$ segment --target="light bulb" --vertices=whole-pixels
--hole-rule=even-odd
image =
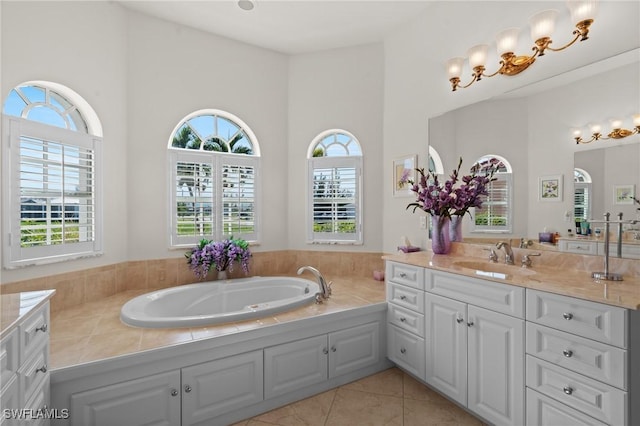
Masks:
[[[577,24],[583,21],[590,19],[594,19],[597,13],[597,9],[598,5],[596,0],[568,0],[567,5],[570,11],[572,23]]]
[[[597,124],[593,124],[591,127],[592,134],[593,133],[600,133],[601,131],[601,126]]]
[[[486,59],[489,45],[483,44],[472,47],[468,52],[469,60],[470,67],[473,69],[479,66],[485,67]]]
[[[578,129],[575,129],[573,132],[573,137],[576,138],[580,138],[582,135],[582,131]]]
[[[635,114],[633,117],[633,123],[636,127],[640,126],[640,114]]]
[[[510,28],[502,31],[496,37],[496,44],[498,56],[501,56],[505,53],[514,53],[518,42],[519,28]]]
[[[616,129],[620,129],[622,126],[622,120],[614,119],[613,118],[610,122],[611,126],[614,130]]]
[[[531,31],[531,37],[534,42],[543,38],[551,38],[555,28],[555,21],[558,15],[558,11],[552,9],[543,11],[535,15],[530,19]]]
[[[455,78],[459,78],[462,72],[462,68],[464,63],[464,58],[460,57],[450,58],[446,63],[446,66],[448,74],[449,79]]]

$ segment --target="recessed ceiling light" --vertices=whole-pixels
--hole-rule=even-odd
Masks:
[[[239,0],[238,2],[238,6],[242,9],[248,11],[254,9],[255,5],[255,4],[253,0]]]

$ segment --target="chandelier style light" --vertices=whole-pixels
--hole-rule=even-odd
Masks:
[[[576,130],[572,133],[576,144],[585,144],[597,140],[620,139],[636,134],[640,133],[640,114],[633,115],[633,130],[622,128],[622,120],[615,119],[610,121],[612,129],[605,137],[601,132],[601,126],[596,124],[591,126],[591,130],[592,134],[590,140],[583,140],[581,130]]]
[[[532,48],[533,54],[529,56],[518,56],[513,52],[518,42],[519,28],[509,28],[499,33],[496,38],[497,52],[502,59],[498,70],[491,74],[485,74],[485,64],[489,46],[485,44],[475,46],[468,50],[469,65],[473,72],[471,81],[465,85],[460,85],[460,76],[466,58],[458,57],[449,59],[446,64],[453,92],[460,88],[466,88],[485,77],[492,77],[498,74],[510,76],[517,75],[529,67],[537,57],[543,56],[547,50],[552,51],[561,51],[572,45],[578,40],[583,41],[588,39],[589,29],[594,20],[597,9],[597,0],[568,0],[567,4],[570,11],[572,21],[577,28],[572,33],[575,37],[570,42],[561,47],[555,48],[551,47],[552,41],[551,36],[555,27],[555,20],[558,14],[557,10],[545,10],[535,15],[530,19],[531,37],[536,43]]]

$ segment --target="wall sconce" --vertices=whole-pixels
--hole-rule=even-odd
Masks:
[[[601,132],[601,125],[592,125],[591,130],[592,134],[590,140],[583,140],[581,130],[576,130],[572,133],[576,144],[585,144],[597,140],[620,139],[636,134],[640,133],[640,114],[633,115],[633,121],[634,129],[630,130],[622,128],[622,120],[616,120],[618,119],[611,120],[611,124],[612,130],[605,137]]]
[[[532,49],[534,53],[530,56],[518,56],[513,53],[518,41],[519,28],[510,28],[500,32],[496,38],[497,53],[502,58],[499,69],[491,74],[485,74],[485,63],[489,46],[485,44],[475,46],[468,50],[469,65],[473,72],[471,81],[465,85],[460,85],[460,78],[465,58],[459,57],[449,59],[446,64],[453,92],[460,88],[467,88],[483,77],[492,77],[498,74],[509,76],[517,75],[526,69],[535,61],[536,57],[543,56],[547,50],[554,51],[561,51],[572,45],[578,40],[582,41],[588,39],[588,32],[597,11],[597,0],[568,0],[567,4],[571,14],[571,19],[577,28],[571,34],[575,35],[574,39],[564,46],[557,48],[549,47],[552,42],[551,36],[555,27],[555,22],[558,12],[554,10],[546,10],[535,15],[530,19],[531,36],[535,43]]]

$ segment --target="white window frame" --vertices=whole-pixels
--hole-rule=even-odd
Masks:
[[[33,265],[39,265],[81,258],[101,255],[103,238],[102,217],[102,138],[89,134],[56,127],[18,117],[3,115],[3,170],[2,174],[3,184],[3,204],[9,208],[3,208],[3,266],[8,269]],[[92,241],[30,247],[21,247],[20,234],[21,223],[20,178],[20,137],[31,137],[37,139],[51,141],[92,150],[94,154],[94,174],[95,178],[94,193],[95,210],[94,229],[94,237]]]
[[[512,169],[507,160],[502,157],[495,155],[484,155],[475,164],[479,161],[489,157],[497,158],[499,160],[503,163],[507,171],[505,172],[497,172],[493,175],[496,181],[505,181],[507,189],[506,203],[507,205],[507,225],[504,227],[500,226],[482,225],[477,225],[475,221],[476,210],[475,208],[471,209],[473,218],[471,228],[471,232],[476,233],[492,233],[507,234],[513,232],[513,174]],[[492,182],[487,185],[489,193],[491,191],[490,186],[494,184]]]
[[[168,221],[169,249],[175,249],[189,247],[198,244],[201,239],[220,240],[232,236],[223,229],[223,221],[224,217],[223,206],[222,179],[223,165],[244,166],[253,167],[254,173],[253,202],[254,212],[254,232],[241,234],[235,233],[232,237],[245,239],[252,245],[260,244],[261,232],[261,200],[262,188],[260,176],[260,169],[261,159],[259,145],[254,133],[241,119],[224,111],[212,109],[207,109],[193,112],[179,122],[171,134],[168,144],[168,180],[169,196]],[[178,223],[176,211],[178,199],[176,180],[177,179],[177,162],[189,162],[209,164],[212,170],[211,182],[212,190],[210,202],[212,206],[212,232],[201,235],[178,235]],[[240,128],[251,142],[253,154],[249,155],[199,149],[172,148],[173,137],[183,124],[193,118],[208,115],[218,116],[230,121]]]
[[[311,143],[307,154],[308,160],[307,221],[307,244],[338,244],[363,245],[363,218],[362,209],[363,185],[362,181],[363,157],[361,153],[361,147],[357,139],[349,132],[337,128],[320,133]],[[313,196],[314,174],[315,169],[334,169],[337,168],[355,168],[356,194],[354,198],[355,216],[355,233],[326,232],[314,232],[314,200]],[[313,157],[313,151],[327,136],[342,134],[351,138],[350,144],[356,143],[358,155]]]
[[[574,192],[573,196],[574,200],[574,204],[573,209],[574,219],[580,218],[584,220],[588,220],[591,219],[592,213],[592,182],[590,174],[584,170],[579,168],[574,168]],[[576,190],[583,189],[584,191],[583,197],[586,198],[586,203],[578,204],[584,209],[585,213],[584,217],[575,215],[577,205],[576,200]]]

